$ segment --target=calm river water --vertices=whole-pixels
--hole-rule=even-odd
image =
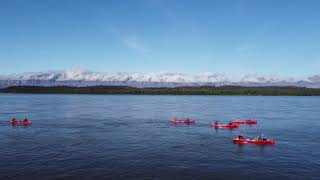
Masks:
[[[143,179],[273,179],[320,179],[320,97],[288,97],[244,96],[145,96],[123,95],[44,95],[0,94],[0,179]],[[258,126],[243,126],[238,130],[215,130],[209,126],[214,119],[226,123],[237,117],[244,119],[258,119]],[[262,132],[265,137],[276,138],[276,145],[260,146],[247,144],[240,146],[232,143],[232,138],[236,136],[242,131],[247,138],[258,137]],[[14,117],[20,119],[27,117],[31,119],[33,123],[30,127],[12,126],[7,121]],[[172,125],[168,122],[172,117],[185,118],[192,118],[198,122],[194,125]]]

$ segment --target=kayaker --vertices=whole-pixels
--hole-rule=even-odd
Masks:
[[[244,139],[244,137],[242,133],[238,136],[238,139]]]
[[[240,121],[239,117],[237,117],[235,121],[238,121],[236,122]]]
[[[263,137],[263,133],[261,133],[258,139],[259,140],[263,140],[264,138]]]
[[[219,124],[217,120],[216,120],[214,124],[217,125]]]
[[[22,121],[24,122],[28,122],[28,119],[26,118]]]
[[[11,122],[16,123],[17,121],[14,117],[11,121]]]
[[[228,125],[233,125],[233,122],[231,120]]]

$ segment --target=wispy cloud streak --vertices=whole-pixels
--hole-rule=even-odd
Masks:
[[[124,45],[133,50],[142,53],[147,53],[151,52],[150,48],[146,47],[146,45],[136,36],[131,36],[122,34],[117,28],[113,27],[112,26],[111,31]]]

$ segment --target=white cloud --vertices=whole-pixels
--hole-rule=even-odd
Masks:
[[[235,51],[238,53],[242,53],[251,51],[250,50],[250,48],[246,47],[237,47],[236,49],[235,47]]]
[[[146,47],[144,43],[142,43],[141,39],[140,39],[136,36],[132,36],[126,35],[120,32],[119,29],[113,26],[111,28],[111,32],[125,45],[129,48],[138,52],[143,53],[147,53],[151,51],[150,49]]]
[[[145,81],[164,82],[223,82],[237,82],[241,81],[250,82],[282,82],[280,81],[292,82],[293,80],[289,78],[273,76],[261,75],[254,75],[256,74],[247,75],[233,76],[224,74],[212,73],[201,73],[197,74],[179,73],[175,72],[175,73],[166,72],[158,73],[108,73],[94,72],[77,68],[72,68],[64,71],[40,72],[38,73],[28,73],[11,76],[9,75],[4,76],[0,76],[0,79],[30,80],[55,80],[62,81],[75,80],[98,81],[121,81],[125,79],[129,79],[133,81],[141,82]],[[316,76],[310,77],[310,80],[317,80],[320,76],[318,75]]]
[[[146,53],[150,52],[150,49],[146,48],[144,44],[135,37],[129,37],[121,40],[127,45],[125,46],[129,47],[131,49],[144,53]]]
[[[45,82],[50,83],[46,85],[52,84],[59,85],[60,82],[63,85],[74,85],[79,86],[81,83],[72,84],[73,81],[83,81],[83,86],[91,85],[90,84],[85,82],[91,82],[92,85],[108,85],[107,82],[116,82],[115,84],[123,83],[122,85],[144,86],[143,83],[155,83],[160,82],[162,86],[170,86],[170,83],[178,83],[181,85],[194,85],[193,83],[200,85],[205,85],[208,83],[212,83],[218,85],[232,85],[255,86],[263,85],[282,86],[300,86],[320,88],[320,75],[315,75],[305,79],[294,79],[289,77],[285,77],[253,74],[249,75],[241,75],[235,76],[223,74],[211,73],[201,73],[197,74],[161,72],[163,73],[108,73],[94,72],[77,68],[73,68],[65,71],[57,71],[33,73],[28,73],[12,75],[0,75],[0,87],[12,86],[20,84],[12,84],[12,80],[15,80],[28,83],[27,80],[34,80],[30,82],[39,83],[31,85],[44,85]],[[151,86],[154,84],[148,84]]]
[[[244,56],[253,55],[255,52],[255,47],[251,45],[241,45],[243,46],[236,47],[234,50],[234,52],[238,54],[239,55]]]

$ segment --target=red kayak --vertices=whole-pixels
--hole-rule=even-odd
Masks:
[[[247,143],[256,144],[275,144],[275,140],[273,139],[257,139],[259,138],[255,139],[244,139],[234,138],[233,141],[235,143],[243,144]]]
[[[250,125],[257,124],[257,121],[255,120],[236,120],[231,123],[240,124],[249,124]]]
[[[184,120],[172,119],[170,122],[174,124],[195,124],[195,120],[192,120],[188,119]]]
[[[239,127],[239,125],[238,124],[234,124],[226,125],[221,124],[215,125],[217,124],[212,124],[212,127],[217,128],[232,129],[240,128]]]
[[[11,123],[11,125],[23,125],[27,126],[32,124],[32,122],[30,121],[22,122],[24,121],[12,121],[12,120],[8,123]]]

